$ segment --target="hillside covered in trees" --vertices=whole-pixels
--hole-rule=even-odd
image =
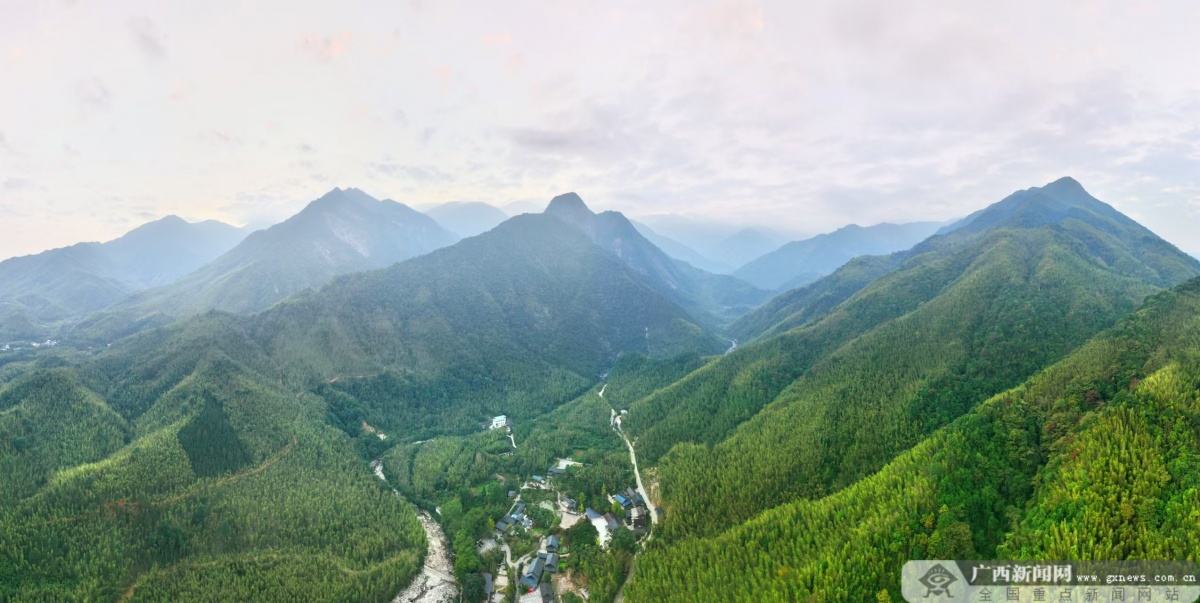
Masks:
[[[841,601],[900,600],[897,568],[910,559],[1199,559],[1200,540],[1200,372],[1200,278],[1148,299],[1144,307],[1065,358],[1017,387],[997,394],[939,429],[875,473],[834,494],[785,502],[719,534],[657,542],[642,558],[626,595],[628,601]]]
[[[530,491],[529,514],[573,551],[563,564],[595,599],[611,600],[634,571],[624,595],[628,601],[857,601],[898,597],[898,567],[911,558],[1195,558],[1200,348],[1200,265],[1067,179],[1013,194],[902,253],[855,258],[832,274],[753,309],[762,292],[734,279],[707,274],[665,256],[617,212],[594,213],[575,195],[559,196],[543,214],[519,215],[476,237],[379,270],[345,275],[251,315],[212,311],[121,339],[100,349],[62,347],[0,356],[0,601],[365,601],[391,599],[420,572],[427,546],[416,508],[434,511],[447,534],[463,594],[478,595],[484,571],[505,572],[500,551],[478,552],[510,505],[509,491],[566,457],[579,462],[557,478],[558,493],[619,514],[606,497],[635,483],[629,450],[611,420],[621,412],[654,504],[666,509],[644,551],[623,528],[605,550],[589,522],[563,531],[554,525],[554,496]],[[485,429],[492,415],[513,420],[512,435]],[[512,539],[516,556],[535,550],[535,538]],[[374,460],[389,483],[370,475]]]

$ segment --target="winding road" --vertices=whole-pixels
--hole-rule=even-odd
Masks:
[[[658,514],[655,510],[655,506],[648,495],[643,483],[637,461],[634,446],[620,427],[617,421],[617,414],[615,410],[610,407],[612,413],[610,416],[610,422],[613,428],[627,445],[630,455],[631,464],[633,465],[638,492],[646,502],[649,507],[648,511],[653,524],[659,523],[659,519]]]

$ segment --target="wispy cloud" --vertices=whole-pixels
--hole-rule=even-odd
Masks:
[[[129,26],[130,32],[134,41],[140,50],[149,58],[155,60],[166,59],[167,51],[163,39],[163,34],[153,20],[146,16],[130,19]]]
[[[112,95],[106,83],[98,77],[92,76],[78,82],[75,89],[76,97],[82,108],[89,110],[104,110],[110,108]]]
[[[312,34],[304,36],[301,43],[302,49],[309,55],[321,61],[331,61],[347,53],[351,44],[354,40],[354,34],[343,32],[338,34],[325,36]]]

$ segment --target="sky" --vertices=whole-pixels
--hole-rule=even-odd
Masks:
[[[814,234],[849,224],[954,219],[1020,190],[1072,175],[1091,192],[1190,253],[1200,254],[1200,68],[1200,6],[1192,2],[1062,2],[660,1],[285,1],[233,2],[0,0],[0,259],[88,240],[106,240],[166,214],[260,226],[280,221],[335,186],[355,187],[420,208],[453,200],[525,207],[575,190],[595,209],[618,209],[636,217],[675,214],[726,224],[764,224],[787,232]]]

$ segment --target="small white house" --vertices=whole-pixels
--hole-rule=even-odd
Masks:
[[[509,426],[508,418],[504,414],[499,416],[493,417],[490,429],[501,429],[505,428]]]

